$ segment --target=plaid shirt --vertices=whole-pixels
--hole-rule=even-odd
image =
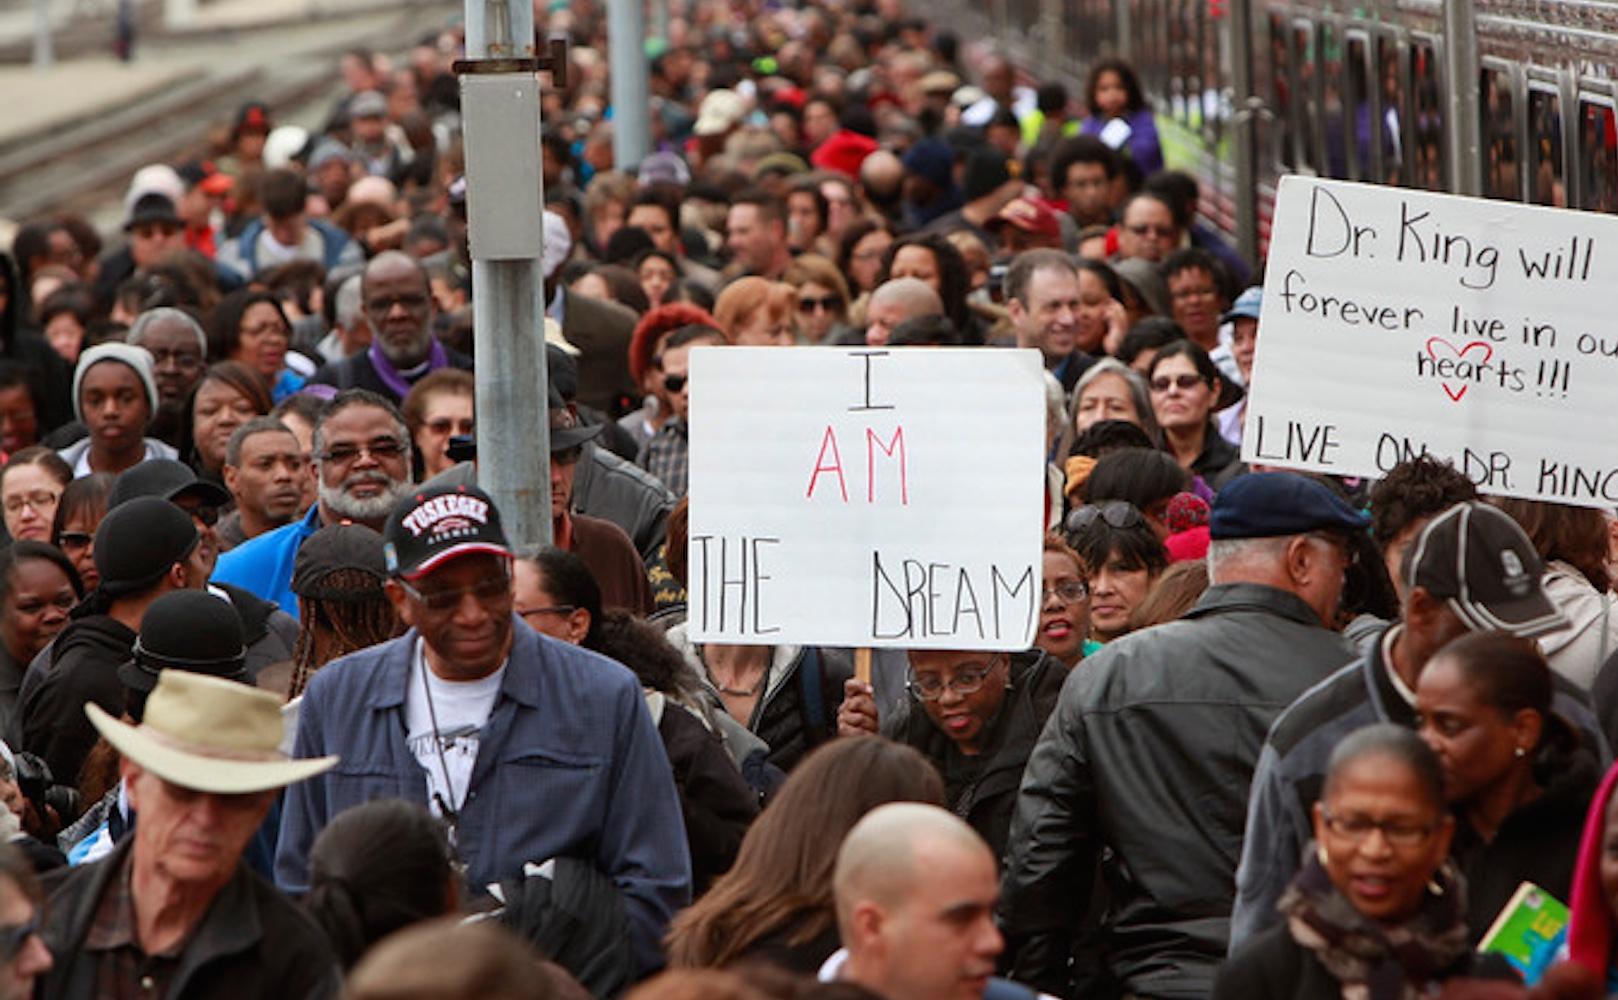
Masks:
[[[114,875],[97,907],[84,943],[84,951],[99,954],[96,973],[96,997],[100,1000],[147,1000],[166,996],[179,966],[185,943],[181,941],[168,951],[150,957],[140,948],[132,888],[132,852],[126,852],[118,872]]]
[[[689,445],[688,428],[684,420],[676,417],[669,420],[641,449],[635,462],[658,478],[678,497],[683,497],[687,494],[689,467]]]

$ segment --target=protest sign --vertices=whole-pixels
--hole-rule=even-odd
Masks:
[[[690,635],[699,642],[1018,650],[1032,644],[1040,606],[1045,451],[1045,408],[1040,355],[1033,350],[768,348],[719,347],[695,349],[690,360],[691,441],[688,579]]]
[[[1585,505],[1618,505],[1618,448],[1608,402],[1618,369],[1618,328],[1611,299],[1618,286],[1618,217],[1291,176],[1283,179],[1276,201],[1252,388],[1245,420],[1242,458],[1249,463],[1378,478],[1400,462],[1425,452],[1452,462],[1488,493]]]

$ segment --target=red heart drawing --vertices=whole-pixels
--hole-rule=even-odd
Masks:
[[[1458,350],[1446,339],[1438,337],[1430,337],[1426,342],[1426,351],[1435,362],[1438,360],[1434,349],[1434,344],[1441,345],[1458,360],[1462,360],[1473,348],[1483,348],[1484,354],[1478,365],[1487,363],[1492,357],[1493,347],[1486,341],[1471,341]],[[1443,390],[1452,401],[1459,402],[1465,395],[1470,387],[1469,385],[1462,385],[1458,392],[1451,389],[1449,383],[1440,383]]]

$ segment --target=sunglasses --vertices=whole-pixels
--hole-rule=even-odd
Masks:
[[[818,311],[833,312],[841,306],[842,299],[835,295],[829,295],[818,298],[814,297],[799,298],[797,304],[798,310],[803,313],[812,313]]]
[[[458,608],[469,593],[480,604],[486,606],[496,605],[510,596],[510,577],[503,573],[469,586],[449,589],[421,591],[406,581],[398,580],[399,584],[409,597],[435,612],[441,612]]]
[[[93,534],[81,532],[61,532],[57,538],[57,545],[65,552],[85,549],[93,543]]]
[[[680,374],[664,375],[664,385],[665,391],[672,393],[680,392],[686,385],[689,379],[688,375]]]
[[[426,422],[425,427],[434,434],[441,436],[456,433],[463,435],[471,435],[474,430],[474,423],[472,418],[463,418],[459,419],[444,417]]]
[[[1177,388],[1183,391],[1189,391],[1199,384],[1209,384],[1201,375],[1185,373],[1175,376],[1162,375],[1153,378],[1150,383],[1150,388],[1155,392],[1166,392],[1173,388]]]
[[[27,921],[21,924],[0,927],[0,958],[9,961],[17,955],[28,940],[39,933],[43,913],[37,908]]]
[[[1133,505],[1125,501],[1110,501],[1099,504],[1089,504],[1074,510],[1066,517],[1065,526],[1070,533],[1083,532],[1099,519],[1111,527],[1122,530],[1145,523],[1144,515]]]

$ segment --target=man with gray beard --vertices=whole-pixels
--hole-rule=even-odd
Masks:
[[[361,311],[373,334],[368,348],[324,365],[311,378],[311,383],[331,385],[340,391],[355,388],[367,390],[400,405],[412,386],[426,374],[447,366],[471,371],[472,359],[443,345],[433,334],[435,309],[428,274],[419,261],[399,251],[385,251],[368,262],[361,277]]]
[[[412,489],[410,439],[404,419],[387,399],[364,388],[351,388],[338,393],[323,410],[314,428],[312,452],[319,498],[304,518],[251,539],[219,557],[213,579],[245,589],[264,599],[275,601],[288,613],[296,616],[298,605],[290,586],[296,553],[303,540],[323,526],[341,523],[359,523],[380,531],[397,502]]]

